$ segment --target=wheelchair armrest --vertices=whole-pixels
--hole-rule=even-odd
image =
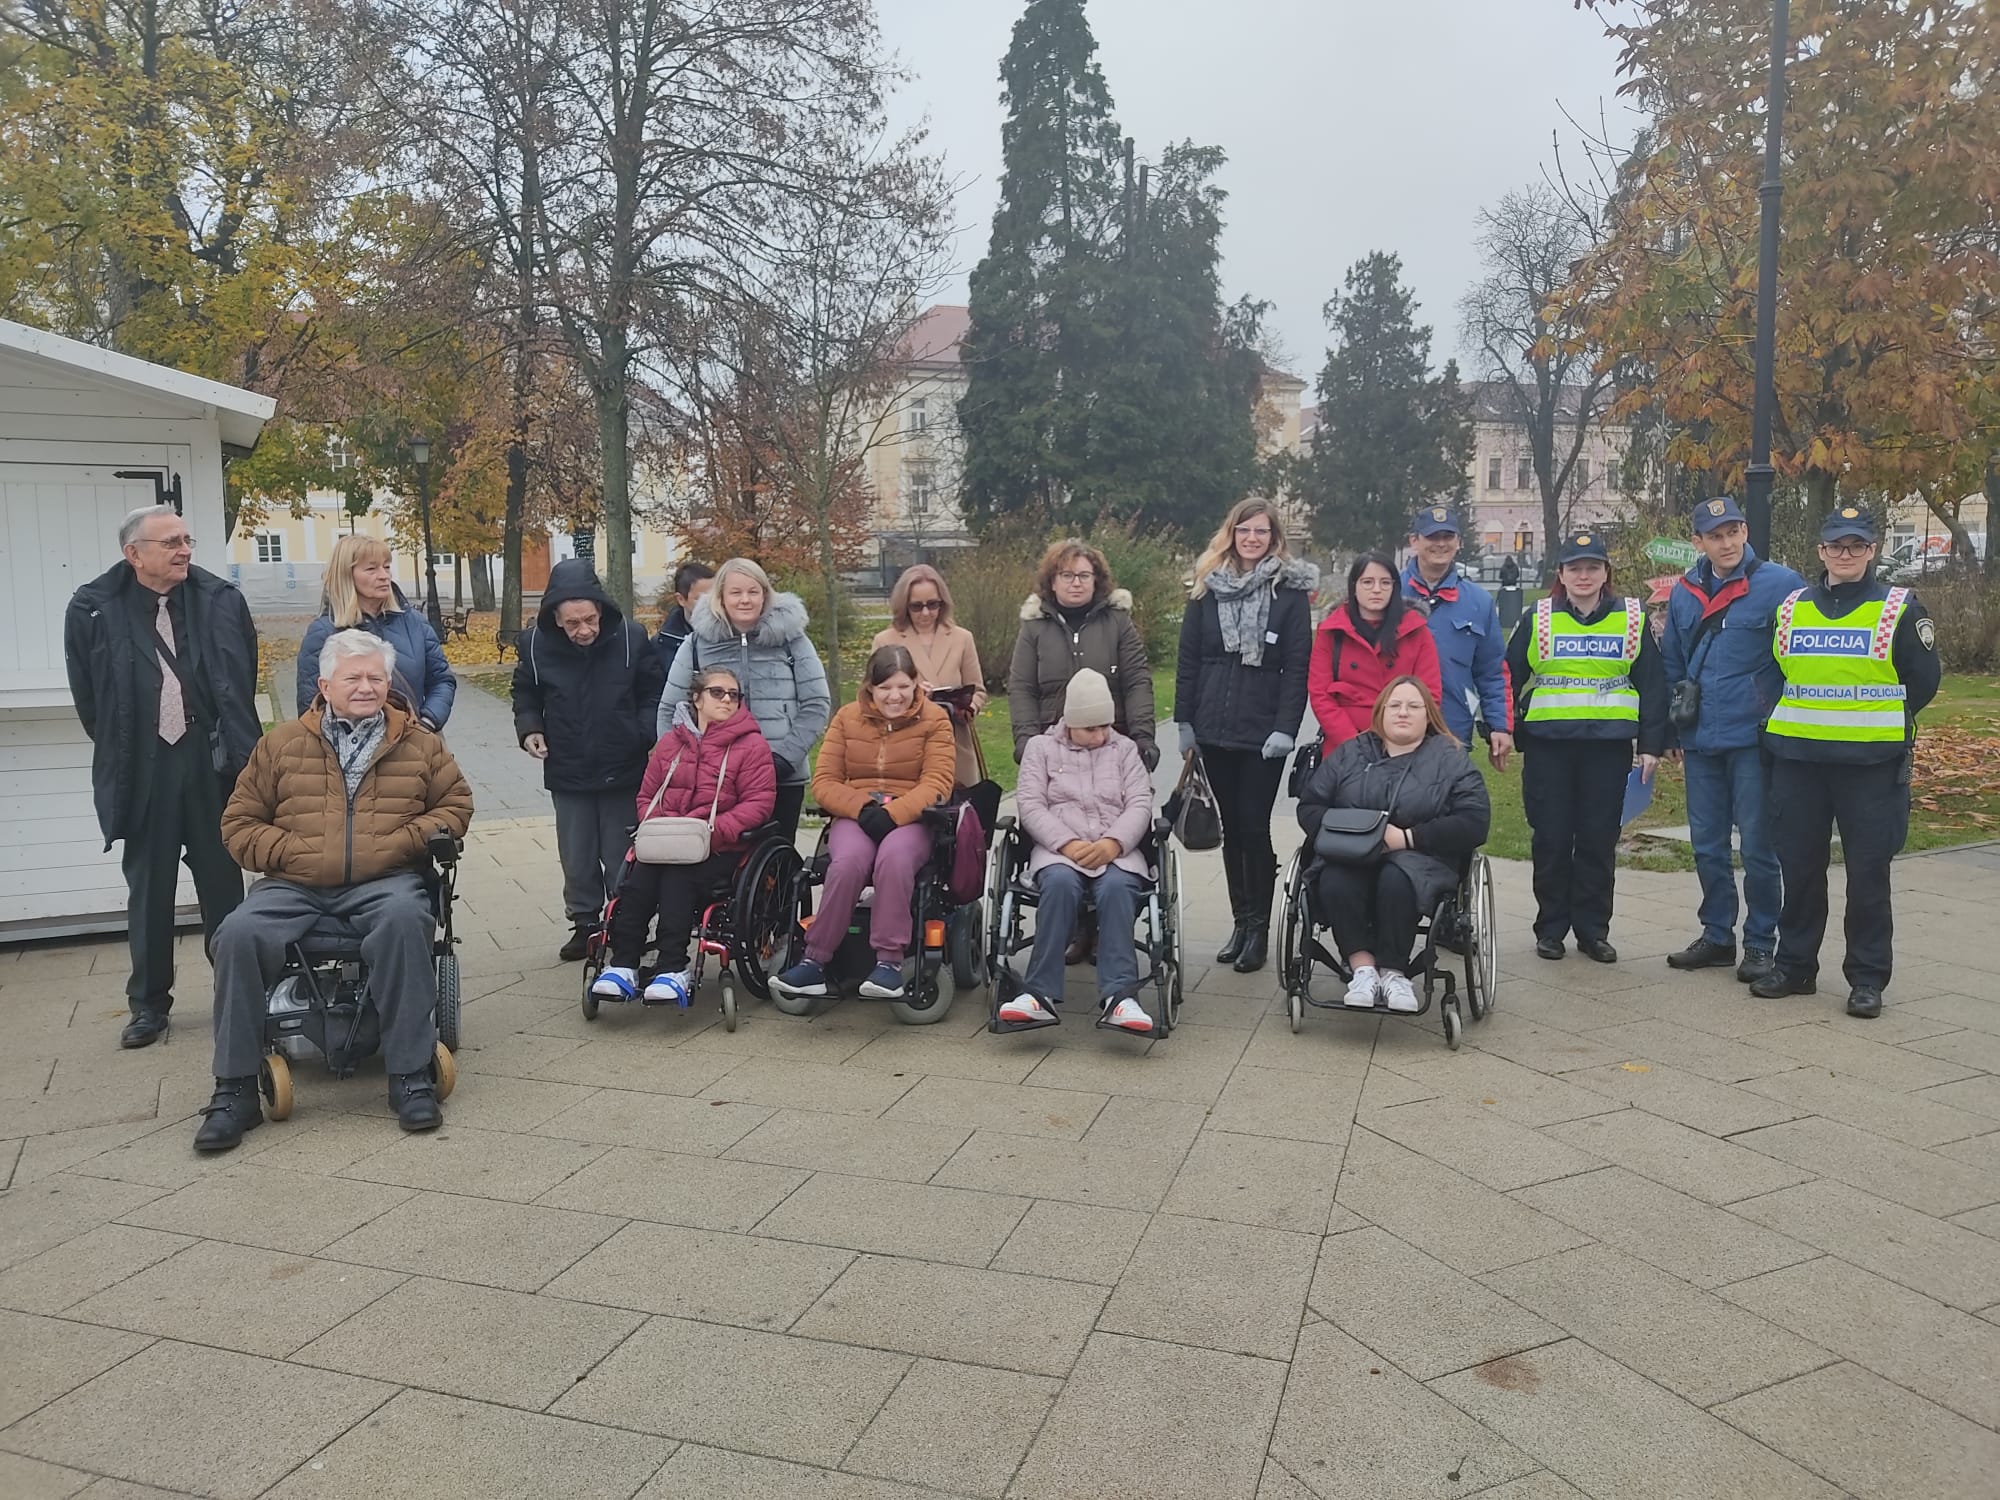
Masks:
[[[463,849],[463,842],[447,831],[441,829],[431,834],[426,842],[426,851],[430,859],[440,867],[447,867],[456,863]]]
[[[956,805],[944,804],[934,804],[923,809],[920,814],[920,823],[938,832],[955,832],[958,825],[958,810]]]

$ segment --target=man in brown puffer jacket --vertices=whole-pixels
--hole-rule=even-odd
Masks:
[[[301,718],[279,725],[259,741],[222,816],[222,839],[230,855],[245,869],[265,874],[218,931],[214,942],[216,1091],[194,1142],[198,1151],[227,1151],[262,1120],[258,1086],[267,991],[284,969],[286,948],[326,921],[341,922],[360,931],[393,1105],[404,1130],[433,1129],[443,1119],[430,1071],[435,1045],[434,917],[419,871],[434,833],[464,837],[473,811],[470,789],[444,742],[388,691],[394,669],[394,646],[362,630],[331,635],[321,653],[319,695]]]

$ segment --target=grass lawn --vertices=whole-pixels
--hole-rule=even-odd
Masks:
[[[1946,676],[1938,696],[1920,718],[1912,785],[1913,805],[1908,850],[1932,849],[2000,837],[2000,676]]]

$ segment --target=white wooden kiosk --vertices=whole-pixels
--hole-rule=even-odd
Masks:
[[[252,447],[276,405],[271,399],[0,319],[0,639],[0,943],[125,928],[126,894],[116,848],[106,853],[93,809],[89,743],[75,716],[64,663],[62,619],[73,591],[118,560],[117,530],[124,516],[139,505],[177,503],[197,540],[196,564],[225,573],[223,457]],[[192,888],[183,869],[181,902],[192,906]]]

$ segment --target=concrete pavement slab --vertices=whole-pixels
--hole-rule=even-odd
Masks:
[[[249,1163],[141,1205],[122,1216],[121,1223],[309,1256],[413,1196],[406,1188],[265,1169]]]
[[[68,1500],[94,1481],[92,1475],[16,1455],[0,1452],[0,1492],[15,1500]]]
[[[395,1394],[394,1386],[201,1346],[159,1341],[7,1429],[4,1442],[16,1452],[110,1477],[230,1500],[250,1500]],[[245,1422],[244,1392],[253,1392],[260,1407],[287,1413],[284,1422]]]
[[[1560,1135],[1558,1126],[1538,1131],[1499,1115],[1495,1110],[1451,1099],[1408,1104],[1369,1113],[1361,1118],[1369,1130],[1501,1192],[1586,1171],[1605,1164],[1577,1141]]]
[[[1572,1340],[1447,1376],[1431,1388],[1587,1493],[1625,1500],[1838,1500],[1838,1489],[1593,1349]]]
[[[1583,1069],[1565,1075],[1566,1079],[1662,1118],[1719,1137],[1798,1117],[1811,1111],[1734,1085],[1717,1083],[1698,1074],[1649,1059],[1632,1059],[1605,1067]]]
[[[1285,1382],[1284,1365],[1244,1356],[1099,1333],[1091,1339],[1008,1492],[1010,1500],[1080,1500],[1086,1496],[1142,1495],[1151,1500],[1251,1500],[1257,1489],[1267,1440]]]
[[[1749,1132],[1735,1139],[1742,1145],[1803,1169],[1940,1218],[2000,1201],[2000,1177],[1927,1151],[1898,1144],[1836,1121],[1808,1119]]]
[[[64,1174],[17,1187],[0,1196],[0,1269],[28,1260],[163,1196],[160,1190],[146,1186]]]
[[[1968,1498],[1990,1493],[2000,1466],[2000,1436],[1854,1365],[1842,1363],[1751,1394],[1717,1408],[1714,1414],[1862,1500],[1898,1500],[1911,1495]]]
[[[854,1472],[980,1496],[1001,1497],[1061,1388],[1061,1382],[1046,1377],[920,1358],[913,1365],[892,1396],[844,1460],[843,1467]]]
[[[811,1175],[802,1170],[676,1153],[613,1148],[535,1200],[539,1205],[716,1230],[748,1231]]]
[[[195,1242],[192,1238],[112,1223],[101,1226],[0,1273],[0,1306],[33,1313],[54,1314],[97,1292],[120,1283]]]
[[[1635,1108],[1628,1110],[1546,1127],[1546,1134],[1654,1181],[1710,1204],[1724,1204],[1810,1179],[1815,1173],[1752,1149],[1763,1131],[1724,1140]]]
[[[535,1291],[622,1227],[617,1218],[438,1193],[415,1194],[386,1214],[324,1248],[327,1258],[519,1291]]]
[[[1236,1134],[1311,1141],[1338,1148],[1347,1145],[1361,1088],[1358,1075],[1325,1075],[1244,1065],[1236,1068],[1208,1116],[1212,1128]]]
[[[916,1085],[916,1079],[829,1064],[788,1059],[751,1057],[743,1059],[700,1092],[700,1097],[782,1108],[879,1117]]]
[[[1036,1200],[990,1263],[992,1269],[1109,1285],[1117,1283],[1150,1218],[1145,1213],[1045,1199]]]
[[[1181,1145],[1139,1145],[1030,1139],[1000,1131],[978,1130],[931,1179],[938,1184],[1041,1199],[1054,1199],[1103,1207],[1150,1211],[1161,1204],[1185,1157],[1187,1148]]]
[[[1704,1407],[1819,1367],[1830,1359],[1823,1349],[1647,1263],[1601,1244],[1492,1272],[1481,1278],[1485,1285],[1693,1403]]]
[[[1026,1198],[820,1172],[802,1186],[756,1226],[757,1235],[976,1267],[986,1267],[1030,1206]]]
[[[1218,1129],[1199,1134],[1162,1204],[1165,1213],[1318,1235],[1326,1231],[1344,1153],[1343,1147],[1226,1132]]]
[[[1976,1233],[1837,1183],[1818,1181],[1739,1203],[1730,1211],[1752,1221],[1783,1229],[1785,1235],[1961,1309],[1974,1312],[2000,1300],[2000,1257],[1994,1256],[1992,1241]]]
[[[713,1322],[782,1330],[798,1319],[854,1259],[847,1250],[651,1223],[632,1223],[549,1283],[544,1292],[549,1296]]]
[[[1898,1091],[1909,1092],[1972,1077],[1976,1071],[1870,1039],[1864,1034],[1819,1024],[1786,1028],[1758,1037],[1759,1046],[1809,1064]]]
[[[1761,1036],[1756,1045],[1716,1036],[1687,1024],[1651,1019],[1591,1032],[1592,1039],[1624,1053],[1622,1060],[1644,1059],[1667,1063],[1724,1085],[1787,1071],[1796,1066],[1796,1058],[1767,1049]]]
[[[735,1143],[726,1153],[729,1159],[911,1182],[929,1181],[971,1135],[969,1127],[916,1126],[850,1116],[818,1114],[797,1110],[779,1110]]]
[[[1494,1055],[1473,1051],[1452,1055],[1426,1047],[1423,1052],[1397,1059],[1389,1064],[1393,1071],[1433,1092],[1437,1096],[1489,1108],[1502,1116],[1532,1127],[1604,1113],[1603,1096],[1562,1079],[1551,1077]]]
[[[719,1155],[773,1116],[770,1108],[718,1099],[700,1100],[630,1090],[603,1088],[535,1128],[538,1135],[581,1142],[692,1154]]]
[[[1097,1323],[1098,1330],[1281,1360],[1289,1360],[1318,1250],[1317,1236],[1161,1213],[1154,1217]]]
[[[785,1461],[720,1450],[690,1443],[682,1446],[635,1500],[769,1500],[782,1495],[787,1500],[955,1500],[950,1493]]]
[[[1378,1228],[1366,1227],[1330,1236],[1323,1241],[1309,1296],[1309,1307],[1419,1381],[1560,1339],[1564,1330]]]
[[[13,1422],[78,1387],[146,1347],[151,1339],[125,1332],[84,1327],[72,1323],[12,1312],[0,1313],[0,1342],[10,1353],[0,1364],[0,1428]]]
[[[1028,1135],[1074,1140],[1082,1138],[1110,1097],[1102,1093],[1029,1086],[957,1077],[935,1076],[922,1078],[883,1114],[885,1120],[944,1126],[964,1125]]]
[[[2000,1077],[1982,1074],[1951,1083],[1926,1088],[1914,1097],[1978,1114],[1992,1120],[2000,1120]]]
[[[1745,1082],[1743,1090],[1789,1104],[1800,1116],[1813,1115],[1831,1119],[1907,1145],[1926,1148],[2000,1128],[2000,1122],[1920,1093],[1904,1093],[1814,1066]]]
[[[378,1500],[386,1493],[408,1493],[429,1500],[534,1500],[559,1494],[567,1500],[625,1500],[676,1448],[669,1440],[407,1389],[338,1438],[268,1492],[270,1500]]]
[[[860,1256],[792,1328],[799,1335],[959,1362],[1055,1376],[1067,1375],[1106,1302],[1104,1289],[1079,1282],[872,1255]]]
[[[837,1464],[881,1408],[910,1365],[907,1356],[783,1335],[668,1318],[653,1318],[551,1408],[554,1414],[763,1455],[825,1465]]]

